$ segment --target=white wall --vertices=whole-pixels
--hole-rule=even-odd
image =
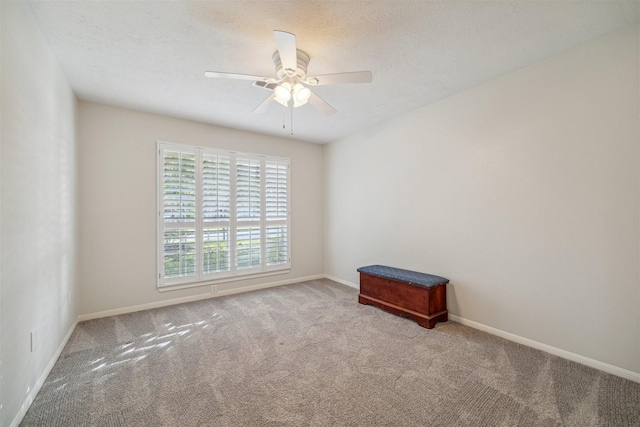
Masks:
[[[258,279],[245,280],[218,285],[218,291],[222,291],[319,275],[323,275],[323,207],[322,147],[314,144],[207,125],[190,121],[86,102],[80,102],[80,147],[79,152],[80,176],[80,272],[81,294],[80,313],[90,314],[176,299],[212,295],[208,286],[159,293],[156,287],[156,140],[236,150],[246,152],[291,158],[292,240],[292,267],[290,273]]]
[[[26,2],[4,2],[0,3],[1,16],[1,170],[0,187],[1,269],[0,298],[1,372],[1,406],[0,424],[8,426],[19,421],[67,338],[77,316],[76,285],[77,232],[76,149],[76,99],[40,31]],[[30,332],[34,332],[34,350],[30,352]]]
[[[449,277],[448,308],[453,315],[640,374],[639,254],[639,149],[638,28],[609,35],[324,147],[325,191],[325,272],[346,282],[358,283],[356,267],[380,263]]]

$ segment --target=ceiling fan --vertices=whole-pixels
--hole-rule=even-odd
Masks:
[[[267,77],[252,75],[211,71],[206,71],[204,76],[212,78],[227,78],[253,81],[253,85],[273,92],[259,105],[252,111],[256,113],[263,112],[274,103],[279,103],[285,107],[289,106],[289,101],[293,101],[292,107],[300,107],[308,102],[327,116],[333,114],[337,111],[324,100],[310,90],[308,86],[315,86],[354,83],[371,83],[373,74],[369,71],[348,72],[313,76],[307,76],[307,69],[310,59],[309,55],[296,47],[296,35],[287,32],[275,30],[274,33],[278,50],[273,53],[272,57],[275,67],[277,77]]]

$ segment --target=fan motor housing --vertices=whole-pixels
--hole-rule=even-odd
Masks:
[[[302,50],[296,49],[297,57],[297,63],[296,76],[298,80],[302,80],[306,78],[307,72],[307,68],[310,61],[310,58],[308,54]],[[293,76],[288,76],[282,66],[280,56],[278,51],[275,51],[272,57],[276,69],[276,73],[279,80],[284,80],[288,77],[295,77]]]

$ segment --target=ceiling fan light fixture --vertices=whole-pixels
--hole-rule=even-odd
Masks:
[[[294,108],[296,108],[306,104],[309,101],[299,101],[295,99],[294,100],[294,105],[293,103]]]
[[[337,113],[335,109],[311,90],[310,87],[321,85],[331,85],[353,83],[371,83],[373,74],[369,71],[347,72],[314,76],[307,76],[307,68],[311,57],[305,52],[296,48],[296,35],[284,31],[274,30],[274,34],[277,50],[273,52],[272,57],[277,77],[271,77],[214,71],[206,71],[205,76],[209,78],[224,78],[240,80],[252,80],[254,86],[269,90],[271,94],[259,105],[253,111],[260,114],[269,106],[273,105],[275,101],[285,107],[289,107],[289,101],[293,100],[293,107],[299,107],[308,103],[328,116]],[[293,118],[293,108],[291,108],[291,115]]]
[[[303,105],[307,103],[311,95],[310,89],[305,87],[302,84],[298,83],[294,85],[293,90],[294,107],[298,107]]]
[[[294,99],[299,102],[304,101],[306,102],[309,98],[311,94],[311,93],[310,89],[305,87],[302,84],[298,83],[293,87]]]
[[[281,98],[279,98],[276,94],[273,99],[277,102],[285,107],[289,106],[288,105],[288,101],[286,101]]]
[[[274,90],[276,97],[281,99],[285,101],[289,101],[291,98],[291,85],[287,82],[285,82],[275,88]]]
[[[291,91],[291,86],[289,82],[285,82],[275,88],[274,91],[275,96],[274,99],[279,103],[286,107],[288,105],[288,101],[292,98]]]

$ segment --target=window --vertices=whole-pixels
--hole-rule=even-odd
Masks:
[[[290,269],[289,159],[269,157],[158,142],[158,288],[182,285],[198,285],[221,279],[231,280],[245,276]]]

